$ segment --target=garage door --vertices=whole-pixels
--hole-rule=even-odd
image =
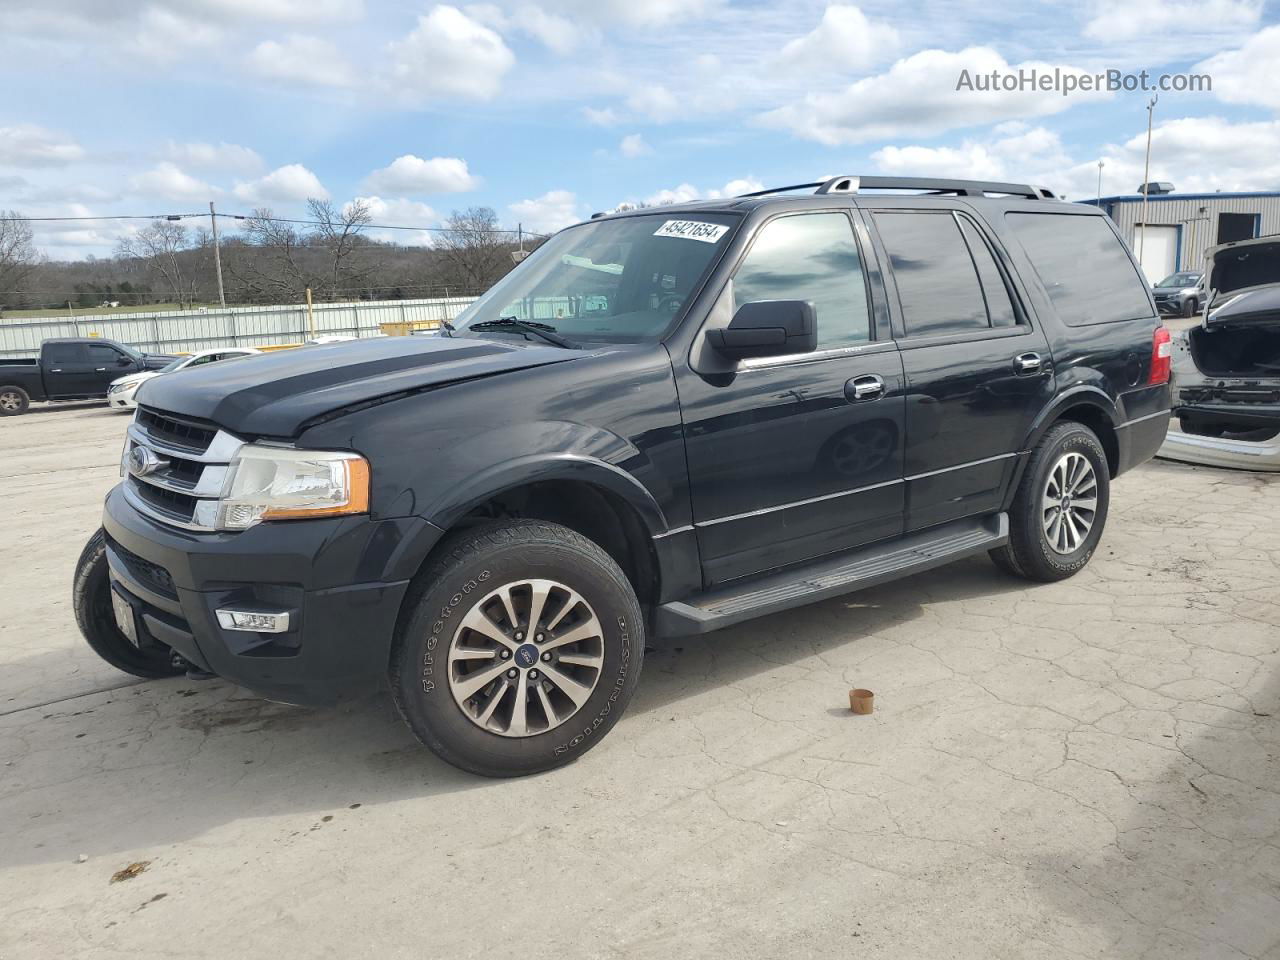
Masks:
[[[1166,225],[1147,225],[1144,238],[1141,223],[1135,227],[1133,246],[1134,252],[1138,254],[1142,268],[1149,282],[1155,283],[1176,271],[1177,237],[1178,227]]]

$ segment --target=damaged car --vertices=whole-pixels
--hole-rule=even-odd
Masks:
[[[1200,464],[1280,472],[1280,234],[1218,245],[1206,252],[1208,300],[1202,323],[1173,337],[1174,401],[1177,429],[1170,431],[1160,456]]]

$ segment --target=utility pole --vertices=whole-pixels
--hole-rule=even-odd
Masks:
[[[215,265],[220,306],[225,309],[226,305],[221,264],[220,257],[220,245],[214,201],[209,202]]]
[[[1097,204],[1100,209],[1101,207],[1102,179],[1102,173],[1104,165],[1104,160],[1100,159],[1097,164],[1098,168],[1097,197]]]
[[[1154,108],[1158,101],[1158,94],[1149,101],[1147,106],[1148,118],[1148,125],[1144,171],[1144,180],[1142,185],[1143,201],[1141,210],[1142,222],[1140,228],[1140,236],[1138,256],[1140,266],[1143,266],[1143,255],[1145,243],[1145,232],[1147,217],[1147,208],[1150,180],[1150,162],[1152,131],[1152,125]]]

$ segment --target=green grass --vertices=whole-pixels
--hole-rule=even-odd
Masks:
[[[105,307],[74,307],[70,312],[66,307],[49,309],[5,309],[0,312],[0,318],[17,320],[24,319],[54,318],[74,316],[161,312],[176,311],[182,308],[176,303],[156,303],[139,305],[123,305],[117,308]],[[197,306],[217,307],[211,304],[197,304]]]

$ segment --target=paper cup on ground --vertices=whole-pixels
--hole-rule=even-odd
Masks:
[[[871,714],[873,710],[874,695],[872,691],[865,689],[854,689],[849,691],[850,709],[854,714]]]

